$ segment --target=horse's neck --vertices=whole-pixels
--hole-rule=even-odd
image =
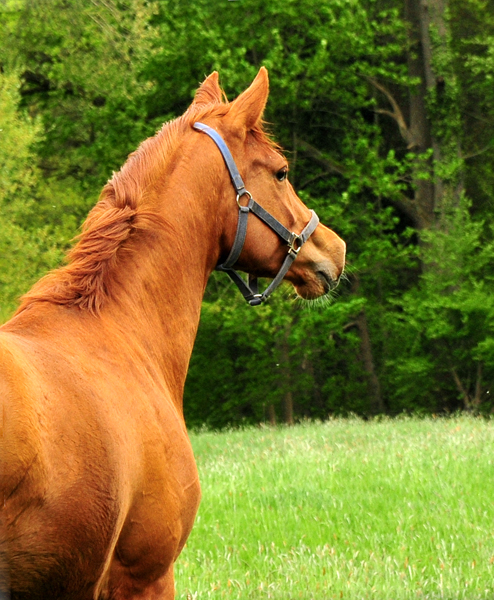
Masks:
[[[230,213],[219,214],[218,186],[227,185],[222,173],[202,169],[201,179],[196,176],[196,166],[185,151],[178,156],[171,153],[164,168],[133,170],[131,176],[115,180],[115,186],[127,182],[119,192],[123,199],[134,191],[145,190],[144,194],[132,210],[121,209],[126,220],[132,217],[136,233],[122,236],[119,228],[116,239],[112,220],[100,231],[101,210],[107,209],[104,203],[97,208],[90,225],[94,229],[82,236],[83,243],[71,257],[75,266],[57,271],[35,286],[14,319],[5,328],[28,335],[51,337],[54,344],[74,343],[74,336],[63,338],[71,328],[83,328],[84,333],[76,339],[92,346],[80,352],[100,354],[111,351],[112,335],[118,347],[119,356],[135,356],[145,371],[161,378],[178,410],[182,410],[182,395],[189,362],[198,326],[202,299],[207,280],[218,259],[222,231]],[[101,302],[94,303],[98,311],[97,317],[91,314],[91,303],[77,305],[79,291],[86,288],[86,252],[96,252],[96,258],[89,264],[98,266],[98,252],[94,251],[92,235],[100,235],[104,247],[109,236],[109,256],[104,270],[91,271],[90,289],[97,288]],[[111,206],[110,217],[114,217],[115,211]],[[59,290],[70,290],[68,294]]]
[[[134,342],[141,349],[141,353],[163,377],[177,407],[181,411],[183,390],[190,358],[199,323],[201,304],[207,280],[216,263],[218,251],[218,234],[215,230],[217,220],[209,217],[198,189],[171,186],[160,201],[166,208],[164,215],[166,223],[164,230],[145,235],[134,252],[126,253],[125,262],[121,271],[119,292],[103,310],[106,318],[111,318],[120,329],[124,327],[128,334],[130,343]]]

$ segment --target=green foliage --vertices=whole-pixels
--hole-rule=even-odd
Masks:
[[[4,64],[15,66],[23,71],[22,95],[24,104],[33,113],[38,114],[44,125],[44,135],[38,149],[44,173],[76,190],[81,199],[72,209],[80,222],[94,202],[98,191],[114,169],[119,168],[129,152],[133,151],[140,141],[155,132],[146,124],[144,96],[152,86],[152,82],[140,79],[140,68],[150,52],[150,46],[157,32],[147,26],[155,10],[154,3],[136,0],[123,4],[110,0],[97,0],[87,3],[76,0],[34,0],[22,4],[10,29],[4,32],[0,57]]]
[[[26,286],[32,283],[60,258],[48,228],[40,226],[36,212],[35,191],[40,184],[40,174],[36,166],[33,145],[39,139],[41,128],[39,122],[30,118],[18,110],[20,97],[18,76],[14,73],[0,73],[0,163],[2,167],[0,174],[0,271],[0,322],[9,316],[13,309],[17,298],[26,290]]]
[[[427,231],[422,234],[422,257],[424,268],[419,285],[406,293],[397,302],[404,312],[396,315],[395,325],[401,330],[405,326],[409,334],[398,360],[392,358],[389,364],[396,368],[397,390],[399,394],[415,385],[421,396],[408,409],[433,407],[439,411],[448,408],[447,396],[456,394],[466,409],[478,409],[482,403],[485,409],[492,408],[489,386],[485,387],[483,381],[491,382],[494,375],[493,337],[494,309],[493,282],[494,246],[493,227],[488,227],[486,236],[484,224],[472,221],[464,210],[455,212],[449,224],[448,231]],[[463,392],[455,381],[455,374],[463,383]]]

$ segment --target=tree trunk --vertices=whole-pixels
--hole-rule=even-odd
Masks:
[[[409,76],[420,79],[420,84],[409,92],[409,146],[417,155],[417,172],[413,176],[416,209],[423,229],[435,226],[446,229],[451,211],[459,207],[463,188],[463,168],[460,152],[461,121],[459,113],[458,90],[454,70],[447,13],[447,0],[405,0],[405,17],[409,24],[409,43],[408,64]],[[430,170],[430,179],[424,180],[418,175],[424,168],[423,154],[428,149],[432,150],[432,156],[427,163]]]
[[[455,368],[451,368],[451,372],[456,386],[462,398],[464,410],[469,411],[471,410],[472,403],[471,402],[470,396],[468,392],[463,385],[462,381],[459,377]]]
[[[288,324],[285,329],[283,337],[281,339],[280,354],[281,352],[281,371],[283,379],[282,384],[284,392],[282,399],[282,413],[285,424],[292,425],[294,424],[294,420],[293,397],[291,383],[292,379],[291,370],[289,346],[289,339],[290,327]]]
[[[306,358],[304,362],[305,369],[309,374],[311,378],[312,382],[312,391],[313,403],[316,408],[317,412],[322,412],[324,408],[324,401],[323,397],[314,365],[314,361],[313,358]],[[317,347],[313,351],[317,357],[319,354]]]
[[[479,361],[477,367],[477,372],[475,388],[475,395],[473,401],[474,406],[477,411],[480,406],[482,401],[482,362]]]
[[[357,327],[360,335],[360,355],[367,378],[370,404],[370,412],[373,414],[385,413],[385,409],[379,379],[376,370],[368,324],[366,313],[363,307],[354,322]],[[360,285],[359,277],[355,275],[352,287],[352,291],[357,295]]]
[[[482,397],[482,363],[478,361],[477,367],[474,396],[472,396],[463,384],[455,368],[451,367],[451,372],[456,386],[462,398],[465,411],[477,411],[481,405]]]
[[[290,425],[290,426],[294,424],[293,403],[293,395],[291,390],[286,390],[283,400],[283,406],[284,420],[285,424]]]
[[[372,348],[365,309],[362,309],[355,321],[360,333],[360,347],[362,363],[367,376],[370,402],[370,409],[372,414],[376,414],[385,412],[384,402],[383,401],[379,379],[376,373]]]
[[[407,58],[409,75],[415,79],[420,79],[420,83],[415,87],[409,87],[409,109],[408,148],[417,155],[416,168],[412,176],[414,191],[414,201],[417,217],[416,224],[418,228],[422,229],[430,227],[434,221],[434,203],[435,191],[432,179],[424,179],[417,174],[426,167],[432,174],[432,162],[429,158],[424,166],[424,155],[432,144],[431,138],[430,123],[427,118],[426,98],[427,94],[426,78],[424,72],[425,58],[423,50],[421,31],[421,20],[420,15],[421,9],[420,0],[405,0],[405,17],[409,24],[408,31],[408,54]]]
[[[273,404],[272,403],[268,405],[267,409],[267,413],[269,424],[272,426],[276,426],[277,422],[275,409]]]

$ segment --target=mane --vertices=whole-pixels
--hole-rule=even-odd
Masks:
[[[95,314],[99,312],[108,297],[112,296],[115,269],[120,252],[130,238],[144,231],[166,228],[167,224],[161,216],[144,208],[142,201],[157,172],[162,169],[168,158],[175,149],[185,131],[195,122],[208,117],[221,117],[229,111],[229,103],[218,104],[192,104],[184,115],[163,125],[156,135],[146,140],[130,155],[120,171],[115,173],[104,187],[97,203],[89,213],[73,248],[67,253],[65,265],[49,273],[41,279],[21,299],[16,315],[37,302],[48,302],[59,305],[76,306]],[[258,143],[270,149],[279,150],[278,146],[264,130],[261,123],[250,131]]]

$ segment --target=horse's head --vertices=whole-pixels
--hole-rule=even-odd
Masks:
[[[252,85],[230,104],[222,104],[222,96],[216,72],[208,77],[197,91],[193,106],[207,127],[202,129],[212,137],[219,133],[230,151],[247,192],[240,191],[241,186],[236,186],[238,195],[235,203],[235,184],[231,184],[236,175],[230,170],[230,175],[218,151],[206,136],[198,135],[199,152],[210,157],[213,152],[218,158],[212,171],[218,179],[222,193],[221,205],[217,208],[225,216],[219,236],[221,240],[219,263],[245,272],[253,276],[275,278],[284,264],[288,266],[284,278],[290,281],[302,298],[313,299],[327,293],[336,286],[343,271],[345,259],[345,243],[331,230],[321,224],[316,225],[317,217],[301,201],[287,178],[288,162],[278,148],[262,131],[262,116],[268,97],[268,74],[262,67]],[[298,238],[292,243],[293,262],[284,263],[289,251],[288,241],[262,218],[262,209],[255,211],[252,198],[289,232],[300,234],[306,229],[306,240]],[[239,207],[251,204],[253,214],[244,215],[247,228],[245,239],[239,242]],[[232,258],[232,248],[236,245],[239,255]],[[212,105],[218,105],[216,110],[206,110]],[[215,139],[222,153],[221,140]]]

